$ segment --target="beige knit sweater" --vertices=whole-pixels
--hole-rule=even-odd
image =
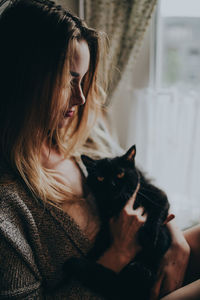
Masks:
[[[63,279],[62,265],[69,258],[73,256],[84,256],[92,246],[92,242],[86,237],[79,227],[71,217],[62,211],[48,204],[43,203],[32,196],[21,182],[17,181],[16,183],[0,185],[0,299],[66,299],[70,300],[103,299],[77,282],[65,283],[60,287],[57,286]]]

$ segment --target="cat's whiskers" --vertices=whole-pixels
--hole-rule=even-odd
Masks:
[[[155,202],[151,200],[151,199],[141,192],[141,190],[149,191],[147,190],[149,189],[140,188],[138,192],[138,194],[142,196],[148,200],[150,202],[159,207],[163,207],[162,206]],[[139,172],[136,168],[136,170],[138,177],[138,184],[140,184],[140,181],[141,177]]]
[[[152,195],[153,193],[156,194],[157,194],[157,193],[156,189],[155,191],[151,189],[145,188],[147,187],[142,186],[140,189],[140,192],[142,190],[147,192],[151,192]]]
[[[157,203],[153,201],[139,190],[138,193],[138,194],[142,196],[150,202],[157,206],[162,208],[162,205],[160,205]]]

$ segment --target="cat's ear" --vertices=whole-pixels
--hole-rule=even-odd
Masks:
[[[131,146],[127,152],[126,151],[125,158],[130,161],[134,161],[136,153],[136,147],[134,144],[132,147]]]
[[[94,167],[96,163],[94,162],[96,161],[86,155],[81,155],[81,159],[83,163],[87,169],[90,169]]]

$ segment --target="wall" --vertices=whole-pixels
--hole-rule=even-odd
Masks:
[[[61,5],[66,9],[68,9],[75,14],[78,15],[79,11],[79,0],[55,0],[55,2]]]
[[[128,139],[128,133],[131,130],[130,125],[130,121],[133,116],[132,115],[134,104],[134,100],[133,91],[137,89],[141,89],[147,87],[149,84],[150,62],[150,39],[151,37],[150,30],[149,28],[145,34],[143,42],[140,51],[134,64],[128,65],[120,83],[114,95],[112,105],[109,110],[111,128],[120,145],[124,148],[126,148],[130,142]]]

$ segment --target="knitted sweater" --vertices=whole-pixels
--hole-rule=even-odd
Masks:
[[[0,299],[55,299],[82,300],[91,299],[98,300],[104,299],[83,286],[77,281],[65,282],[62,269],[63,263],[69,258],[73,256],[79,257],[85,255],[92,246],[92,243],[83,233],[80,228],[70,216],[62,211],[33,197],[21,182],[19,181],[11,184],[6,184],[0,185]],[[64,284],[60,285],[58,284],[64,280]]]

